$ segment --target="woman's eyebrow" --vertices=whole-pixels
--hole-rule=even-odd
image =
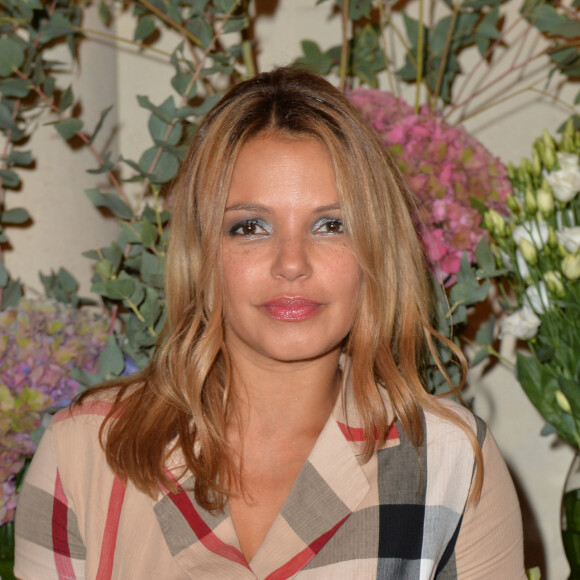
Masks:
[[[233,211],[244,211],[257,212],[272,213],[272,210],[266,206],[260,204],[250,203],[244,203],[242,202],[240,203],[233,204],[225,208],[224,212]]]
[[[332,203],[334,204],[329,204],[320,206],[316,208],[315,208],[314,212],[317,213],[323,213],[333,211],[341,210],[340,204],[338,203]]]

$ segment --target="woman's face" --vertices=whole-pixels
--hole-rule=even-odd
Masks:
[[[361,286],[362,272],[344,234],[334,174],[329,155],[323,144],[314,139],[289,140],[273,136],[259,136],[243,146],[236,162],[227,199],[222,231],[221,276],[224,297],[225,339],[231,354],[238,353],[247,358],[264,357],[278,361],[310,360],[337,352],[353,324]]]

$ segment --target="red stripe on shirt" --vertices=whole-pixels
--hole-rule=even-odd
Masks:
[[[366,439],[364,431],[362,428],[357,428],[349,426],[341,422],[337,421],[338,426],[345,437],[348,441],[359,442],[365,441]],[[389,428],[386,439],[389,440],[398,439],[398,432],[396,427],[393,423]],[[376,437],[377,441],[379,438],[377,432]]]
[[[107,416],[112,407],[112,402],[94,400],[84,402],[79,406],[68,407],[56,413],[53,419],[53,424],[55,424],[72,417],[87,415]]]
[[[68,535],[68,502],[62,484],[58,470],[57,471],[54,492],[52,518],[52,534],[53,550],[56,568],[59,578],[64,577],[74,580],[76,577],[72,565]]]
[[[343,524],[350,515],[349,514],[328,531],[323,534],[313,542],[306,548],[291,559],[285,564],[267,576],[265,580],[284,580],[294,575],[304,567],[322,548],[332,537]]]
[[[181,486],[177,483],[178,493],[168,493],[168,496],[181,513],[202,544],[210,551],[229,560],[243,565],[245,568],[250,569],[246,559],[240,550],[227,544],[218,538],[200,516],[190,499]],[[169,473],[171,478],[173,476]]]
[[[97,571],[96,580],[110,580],[112,573],[115,548],[120,518],[125,491],[125,486],[119,477],[115,476],[110,496],[108,509],[101,547],[101,552],[98,570]]]

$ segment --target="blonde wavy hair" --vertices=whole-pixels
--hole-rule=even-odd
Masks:
[[[190,148],[177,181],[166,272],[167,323],[149,366],[138,374],[99,388],[116,390],[114,404],[101,429],[101,441],[113,472],[132,481],[138,489],[154,497],[162,486],[173,491],[175,485],[163,467],[169,455],[177,449],[183,454],[184,466],[194,477],[196,502],[207,510],[223,509],[230,489],[239,480],[224,433],[234,411],[229,358],[224,341],[222,296],[219,275],[221,226],[232,172],[241,147],[259,135],[317,139],[325,145],[332,160],[346,233],[364,274],[359,309],[343,348],[350,358],[354,398],[364,426],[367,460],[372,455],[377,435],[384,441],[390,424],[380,391],[385,389],[397,421],[417,448],[424,438],[422,416],[426,410],[460,426],[471,442],[478,466],[473,494],[478,497],[482,482],[481,449],[468,425],[426,392],[423,377],[429,351],[438,360],[433,339],[444,340],[431,328],[432,304],[429,281],[422,248],[411,217],[412,199],[397,169],[371,128],[365,123],[346,97],[323,78],[303,70],[280,68],[234,86],[205,118]],[[464,370],[465,360],[457,353]]]

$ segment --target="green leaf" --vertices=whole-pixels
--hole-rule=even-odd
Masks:
[[[487,323],[477,332],[475,340],[479,345],[491,345],[494,339],[495,318],[492,314],[489,318]]]
[[[46,44],[57,38],[70,35],[75,33],[72,22],[58,12],[53,12],[53,13],[49,20],[44,22],[43,26],[41,28],[41,33],[38,37],[40,44]]]
[[[333,65],[333,60],[328,55],[323,53],[316,42],[309,40],[302,40],[301,45],[304,56],[299,58],[294,61],[295,65],[305,66],[312,71],[324,75],[329,73]]]
[[[11,170],[5,169],[0,169],[0,178],[2,181],[2,185],[5,187],[16,188],[20,183],[20,179],[17,173]]]
[[[101,130],[105,120],[111,110],[112,110],[113,106],[111,105],[101,111],[100,117],[98,122],[92,135],[89,141],[89,144],[92,144],[95,140],[100,131]]]
[[[12,224],[19,225],[25,223],[31,219],[31,217],[27,210],[23,208],[15,208],[4,211],[0,217],[0,222],[4,224]]]
[[[24,61],[25,53],[20,43],[9,38],[0,38],[0,77],[7,77],[12,75],[14,71],[20,68]]]
[[[177,145],[180,141],[183,134],[182,126],[180,122],[174,122],[173,127],[155,115],[151,115],[148,123],[150,134],[156,142],[161,142],[171,146]]]
[[[0,82],[0,94],[6,97],[10,97],[23,98],[27,96],[30,91],[32,84],[29,80],[21,79],[16,79],[8,78]]]
[[[0,287],[3,288],[8,284],[9,278],[9,274],[4,265],[0,260]]]
[[[95,266],[95,272],[105,280],[109,279],[113,273],[113,266],[111,261],[107,259],[101,259]]]
[[[143,222],[142,227],[141,236],[141,240],[142,244],[146,247],[150,247],[154,245],[157,239],[157,229],[154,225],[149,222]]]
[[[418,35],[419,25],[418,20],[414,19],[409,16],[404,12],[403,17],[404,23],[408,38],[410,42],[412,48],[416,49],[418,45]]]
[[[118,279],[112,279],[105,282],[104,287],[105,293],[102,295],[115,300],[121,300],[130,298],[135,290],[135,282],[127,273],[124,277],[120,275]],[[125,274],[123,271],[121,274]]]
[[[158,107],[152,104],[147,96],[139,95],[138,94],[137,99],[140,106],[150,111],[155,115],[164,121],[169,124],[176,116],[177,109],[176,109],[173,97],[170,97]]]
[[[482,237],[477,246],[475,251],[475,255],[477,263],[484,273],[490,273],[495,271],[495,258],[491,249],[485,237]]]
[[[479,25],[477,29],[476,43],[481,56],[485,56],[490,45],[491,40],[499,39],[500,33],[498,29],[499,11],[499,6],[496,6],[487,14]]]
[[[159,316],[161,309],[159,299],[158,292],[151,287],[147,287],[145,299],[139,309],[145,320],[145,325],[149,326],[153,326],[156,322]]]
[[[34,160],[32,156],[31,151],[21,151],[13,150],[6,159],[11,164],[21,166],[27,166],[32,164]]]
[[[476,353],[470,361],[470,366],[473,367],[477,366],[479,364],[485,360],[489,357],[489,353],[487,349],[485,348],[480,348]]]
[[[566,18],[558,13],[551,5],[540,0],[527,0],[522,7],[522,13],[531,8],[530,12],[525,17],[537,28],[542,31],[553,35],[555,30],[566,22]]]
[[[245,15],[234,17],[230,17],[226,23],[223,29],[224,34],[236,32],[239,32],[247,28],[249,21],[247,15],[243,14]]]
[[[192,83],[193,75],[191,72],[185,73],[178,71],[175,76],[171,78],[171,83],[174,89],[181,95],[188,99],[192,99],[196,95],[197,91],[197,83],[195,82]]]
[[[90,189],[85,191],[85,192],[89,198],[96,207],[103,207],[109,209],[115,216],[129,221],[133,216],[133,211],[120,197],[114,194],[106,193],[102,193],[97,189]]]
[[[450,299],[453,304],[457,303],[465,305],[471,305],[483,301],[488,295],[490,287],[490,283],[489,280],[485,280],[483,284],[474,287],[472,284],[458,283],[453,286],[450,292]]]
[[[156,183],[165,183],[174,178],[178,171],[179,167],[179,162],[176,156],[169,152],[162,150],[160,155],[158,155],[160,147],[153,147],[144,152],[139,162],[139,166],[142,171],[150,175],[152,180]]]
[[[105,346],[98,359],[99,368],[99,372],[105,376],[109,375],[117,376],[121,374],[125,365],[123,354],[117,343],[114,335],[110,335]]]
[[[142,257],[141,275],[144,282],[154,287],[161,289],[164,287],[164,261],[157,256],[149,252],[145,252]]]
[[[74,118],[70,118],[54,123],[55,127],[64,140],[68,140],[75,136],[77,132],[81,130],[83,126],[83,122],[81,120]]]
[[[77,292],[79,285],[77,281],[68,270],[63,267],[58,270],[57,279],[58,283],[66,293]]]
[[[7,285],[3,288],[2,295],[1,310],[11,307],[16,307],[23,295],[23,290],[19,280],[10,280]]]
[[[564,413],[556,402],[555,393],[560,389],[557,379],[549,374],[546,368],[534,358],[517,353],[516,377],[530,400],[546,420],[554,426],[561,437],[570,443],[577,446],[580,444],[580,439],[574,425],[565,419]]]
[[[102,23],[107,27],[110,23],[112,18],[111,12],[106,2],[102,1],[99,4],[99,18]]]
[[[151,16],[147,15],[140,19],[134,33],[134,41],[141,41],[147,38],[156,31],[156,27],[155,20]]]
[[[185,28],[194,35],[200,41],[202,48],[207,48],[211,43],[213,36],[213,30],[210,24],[204,16],[199,17],[188,21]]]
[[[567,38],[576,38],[576,39],[580,37],[580,20],[567,20],[553,27],[552,34],[557,36],[561,36]]]

